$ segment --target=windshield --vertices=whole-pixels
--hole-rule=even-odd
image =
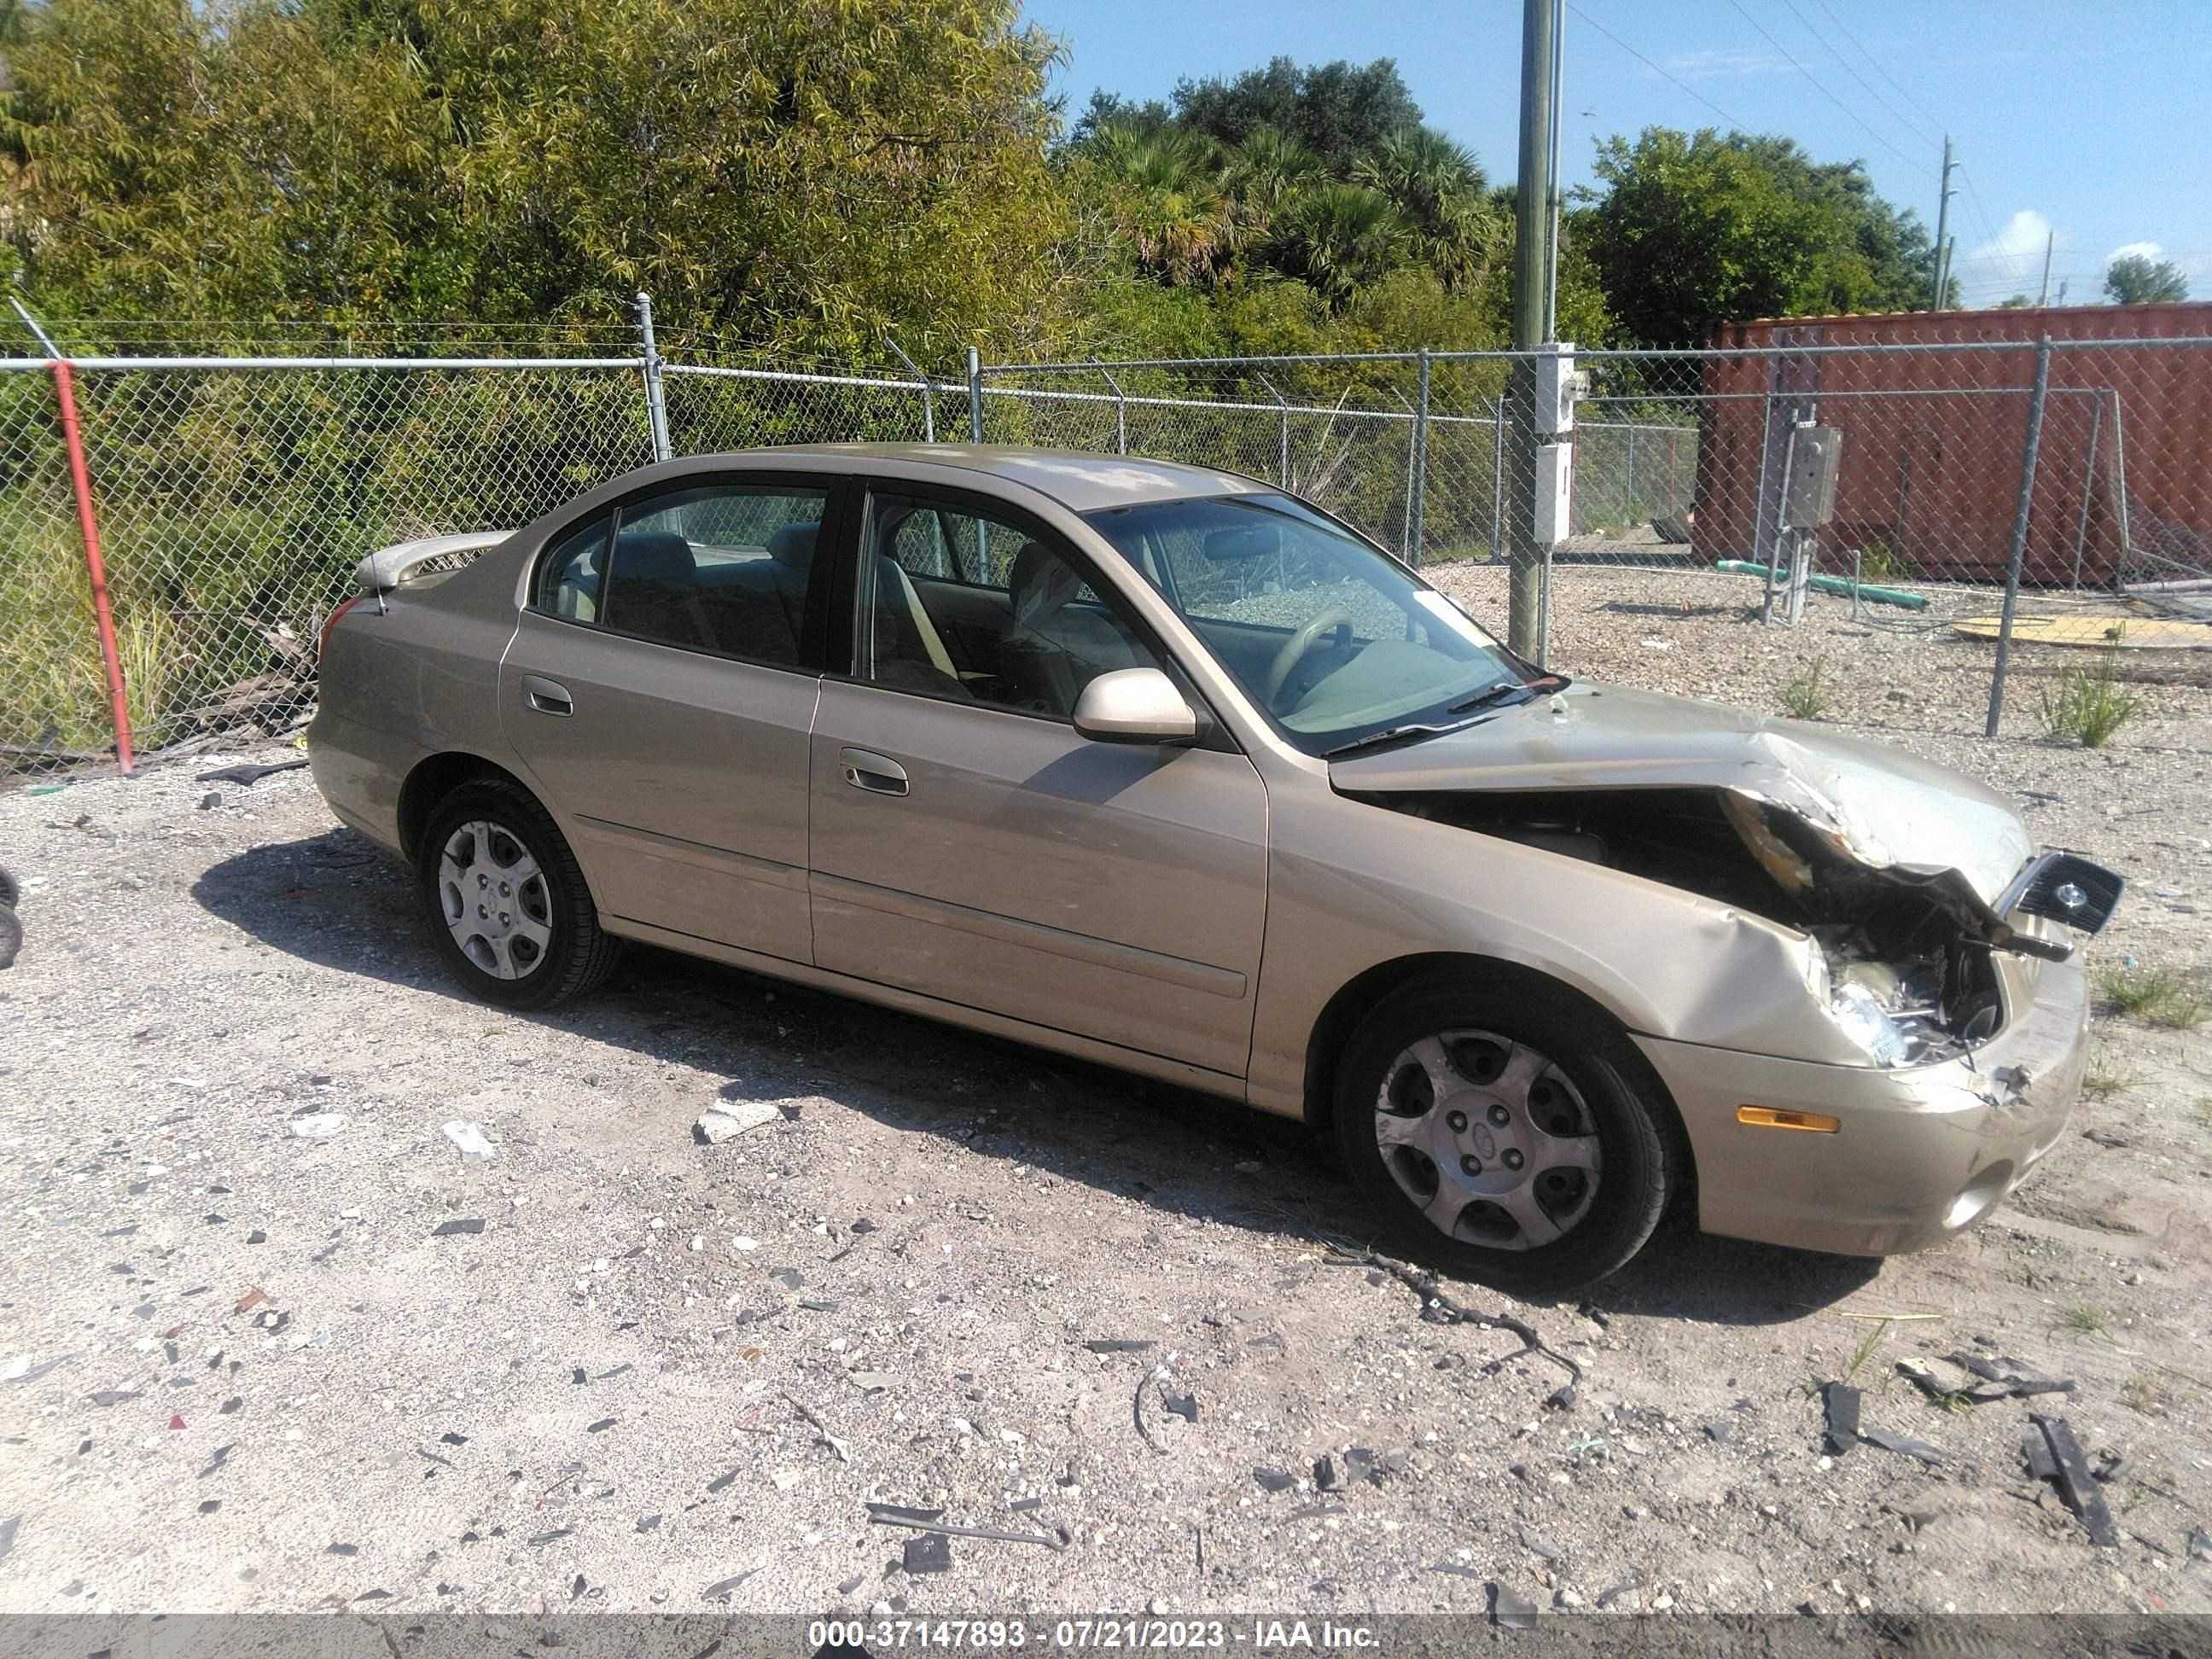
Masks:
[[[1455,708],[1503,682],[1517,688],[1528,672],[1452,603],[1400,563],[1316,511],[1285,495],[1250,495],[1164,501],[1095,511],[1083,516],[1184,617],[1224,668],[1292,744],[1317,755],[1403,726],[1457,723],[1468,716]]]

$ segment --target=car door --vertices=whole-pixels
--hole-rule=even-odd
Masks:
[[[1085,740],[1072,726],[1073,700],[1090,677],[1114,667],[1175,665],[1119,603],[1086,558],[1048,527],[1004,503],[885,483],[867,495],[849,574],[849,672],[826,678],[812,738],[811,863],[817,961],[822,967],[1237,1077],[1246,1066],[1264,916],[1267,819],[1264,785],[1247,757],[1223,738],[1188,748],[1127,746]]]
[[[621,501],[548,544],[501,672],[501,716],[511,741],[570,838],[608,917],[804,963],[813,957],[806,881],[808,738],[817,698],[828,568],[836,521],[837,482],[781,474],[690,478]]]

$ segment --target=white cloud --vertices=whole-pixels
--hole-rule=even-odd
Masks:
[[[2115,262],[2124,258],[2140,257],[2154,260],[2159,259],[2163,252],[2162,244],[2154,240],[2139,240],[2121,245],[2107,254],[2103,263],[2103,268],[2107,269]]]
[[[2033,210],[2022,210],[2013,213],[1994,238],[1976,246],[1960,264],[1990,262],[2006,263],[2019,270],[2022,261],[2033,260],[2039,264],[2053,227],[2047,216]]]
[[[1667,70],[1685,80],[1705,80],[1770,74],[1788,70],[1791,66],[1787,59],[1776,52],[1741,50],[1711,50],[1675,54],[1664,61]]]

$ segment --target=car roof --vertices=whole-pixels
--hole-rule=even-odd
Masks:
[[[795,460],[815,458],[842,470],[882,461],[918,464],[1027,486],[1077,513],[1152,501],[1199,496],[1273,493],[1273,486],[1235,473],[1141,457],[1029,447],[917,443],[851,443],[780,447],[761,453]],[[694,458],[697,462],[727,464],[744,458],[734,455]]]

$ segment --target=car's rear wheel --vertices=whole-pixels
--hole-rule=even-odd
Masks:
[[[442,955],[468,989],[484,1000],[515,1009],[544,1009],[580,994],[601,982],[614,963],[620,942],[601,930],[591,896],[568,846],[544,808],[520,789],[491,781],[463,785],[441,801],[430,817],[417,852],[418,885],[428,921]]]
[[[1419,982],[1386,999],[1352,1034],[1337,1071],[1334,1130],[1349,1173],[1406,1251],[1457,1274],[1522,1293],[1555,1296],[1586,1285],[1624,1266],[1649,1240],[1682,1175],[1666,1108],[1649,1093],[1626,1036],[1601,1016],[1566,999],[1531,995],[1527,988],[1469,978]]]

